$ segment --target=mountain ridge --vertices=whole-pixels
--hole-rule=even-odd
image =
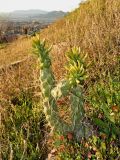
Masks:
[[[38,9],[29,9],[27,10],[15,10],[11,12],[8,13],[13,14],[26,14],[24,13],[29,14],[33,14],[31,13],[36,14],[45,14],[49,12],[44,10]]]
[[[2,13],[1,11],[0,16],[1,16],[5,19],[8,19],[10,21],[32,21],[34,20],[44,22],[53,22],[53,21],[63,17],[67,14],[67,12],[59,11],[45,11],[37,9],[32,9],[28,10],[17,10],[12,12],[6,13]]]

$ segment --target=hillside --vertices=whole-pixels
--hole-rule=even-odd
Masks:
[[[80,46],[82,50],[83,50],[89,54],[90,61],[91,61],[95,64],[94,68],[94,72],[93,74],[98,72],[99,68],[103,70],[108,67],[111,71],[116,62],[116,58],[120,52],[120,22],[119,24],[120,14],[119,12],[120,8],[120,4],[119,0],[93,0],[80,4],[80,7],[71,13],[63,19],[52,25],[47,29],[46,29],[40,34],[42,39],[43,37],[51,44],[65,43],[67,47],[78,46]]]
[[[103,68],[104,70],[104,65],[113,67],[115,65],[116,61],[115,57],[119,54],[120,50],[119,44],[120,30],[120,25],[119,21],[120,17],[119,10],[120,6],[120,2],[115,0],[112,1],[108,0],[102,0],[100,1],[94,1],[86,2],[80,5],[80,7],[71,13],[61,20],[59,20],[53,24],[48,27],[48,28],[43,30],[40,34],[41,39],[44,38],[48,41],[49,44],[58,45],[60,49],[60,51],[56,50],[56,53],[53,48],[53,50],[55,58],[53,59],[57,59],[59,53],[57,52],[61,52],[61,57],[64,57],[63,53],[64,55],[65,47],[66,49],[73,46],[80,46],[82,50],[83,50],[89,54],[89,58],[93,61],[96,66],[94,66],[97,71],[93,73],[97,73],[98,69]],[[23,50],[23,54],[26,47],[25,43],[21,50]],[[14,49],[14,51],[13,55],[16,55],[18,49]],[[30,39],[24,40],[29,43]],[[58,63],[56,60],[55,64],[57,65]],[[19,41],[15,43],[21,43]],[[61,69],[59,68],[59,73]],[[4,64],[4,60],[2,60],[3,62]],[[62,50],[63,47],[63,52]]]
[[[27,159],[38,159],[45,160],[48,156],[48,160],[93,160],[111,160],[120,160],[120,84],[119,66],[120,62],[120,0],[88,0],[81,3],[78,8],[61,19],[55,22],[42,31],[35,37],[22,37],[15,41],[7,45],[3,44],[0,47],[0,85],[1,93],[0,98],[2,121],[2,153],[1,155],[3,159]],[[56,11],[50,14],[57,16]],[[52,45],[52,50],[47,49]],[[40,41],[36,38],[40,36]],[[42,42],[43,38],[47,41]],[[51,70],[52,66],[53,74]]]

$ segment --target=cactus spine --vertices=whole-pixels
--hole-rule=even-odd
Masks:
[[[59,83],[55,85],[55,81],[54,76],[52,72],[51,65],[51,60],[49,56],[50,48],[46,47],[46,45],[45,41],[41,42],[38,38],[37,40],[34,40],[33,44],[34,52],[39,56],[40,64],[40,82],[42,95],[44,110],[45,115],[49,125],[50,125],[53,130],[62,134],[66,134],[68,132],[72,132],[77,137],[78,132],[80,129],[80,133],[79,137],[84,137],[85,135],[85,127],[82,122],[84,118],[84,109],[83,104],[84,106],[84,101],[81,84],[86,77],[85,71],[84,60],[85,57],[80,58],[80,52],[79,48],[74,48],[68,53],[67,54],[68,61],[68,65],[66,68],[68,71],[67,77]],[[61,119],[58,113],[58,111],[57,100],[62,97],[66,96],[70,95],[71,102],[72,118],[72,124],[68,124]]]

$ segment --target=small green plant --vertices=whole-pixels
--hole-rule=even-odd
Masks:
[[[71,133],[78,139],[79,138],[85,137],[87,138],[90,134],[90,130],[87,125],[84,125],[85,112],[84,111],[84,105],[83,88],[82,84],[86,77],[86,69],[85,60],[86,56],[81,55],[82,53],[79,48],[74,48],[69,51],[66,55],[68,60],[68,64],[67,69],[68,73],[65,79],[61,81],[57,84],[56,85],[55,80],[51,67],[51,60],[49,56],[49,53],[51,49],[46,46],[46,42],[44,41],[41,42],[39,39],[35,39],[33,43],[34,52],[39,56],[40,64],[40,82],[42,95],[44,111],[48,123],[52,129],[60,134],[64,134],[64,135],[70,132]],[[69,124],[62,120],[59,115],[58,110],[57,101],[61,98],[67,96],[71,97],[70,98],[70,103],[72,115],[71,113],[71,124]]]

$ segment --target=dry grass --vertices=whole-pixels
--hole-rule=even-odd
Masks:
[[[1,49],[0,50],[0,90],[1,94],[0,95],[0,99],[3,100],[7,101],[11,98],[15,96],[21,92],[21,90],[25,90],[29,89],[33,87],[34,89],[35,84],[34,84],[38,77],[36,77],[36,75],[37,69],[36,71],[37,65],[36,67],[37,59],[33,56],[31,54],[31,46],[32,48],[31,42],[32,42],[31,38],[24,37],[20,37],[19,39],[9,44]]]
[[[36,58],[31,56],[32,57],[27,58],[26,60],[19,63],[15,63],[14,65],[10,65],[0,70],[0,91],[1,89],[0,99],[3,100],[7,101],[19,94],[21,91],[25,91],[30,90],[33,92],[37,92],[37,87],[39,87],[39,69],[37,65],[37,60]]]
[[[9,44],[5,47],[4,46],[1,50],[0,48],[0,67],[3,66],[4,66],[8,65],[17,61],[19,61],[23,59],[28,56],[29,56],[29,55],[31,52],[31,38],[24,37],[20,37],[19,39]]]
[[[117,63],[118,56],[120,52],[120,1],[118,0],[90,0],[80,5],[80,7],[60,21],[59,21],[53,25],[50,26],[46,29],[40,34],[41,38],[45,38],[50,44],[66,43],[67,48],[68,47],[75,46],[80,46],[82,50],[83,50],[88,53],[89,57],[89,61],[92,62],[92,66],[90,68],[89,72],[91,77],[95,76],[96,77],[102,73],[103,73],[103,71],[109,70],[113,71]],[[64,70],[63,67],[65,63],[65,60],[56,58],[54,63],[56,67],[56,71],[54,71],[60,73],[59,69],[60,69],[59,65],[61,65],[61,71],[62,73],[60,75],[64,74]],[[56,50],[55,52],[55,56],[62,57],[60,56],[64,57],[64,46],[62,50],[62,47],[60,53]]]
[[[91,67],[89,68],[89,72],[90,78],[94,81],[99,77],[103,75],[106,71],[110,70],[112,72],[118,63],[117,59],[120,52],[120,0],[90,0],[80,5],[80,7],[73,12],[68,15],[63,19],[49,26],[47,29],[43,30],[40,34],[41,39],[44,38],[51,44],[53,45],[52,56],[53,65],[52,65],[55,76],[57,80],[63,78],[65,74],[64,66],[66,62],[65,54],[66,50],[72,46],[80,46],[82,50],[88,53],[88,59],[91,63]],[[21,38],[12,43],[8,44],[7,46],[0,50],[0,68],[2,68],[0,77],[1,79],[0,86],[1,91],[9,95],[13,93],[15,88],[27,88],[30,84],[32,80],[35,77],[33,73],[37,73],[33,66],[36,64],[35,59],[31,57],[30,53],[31,53],[32,42],[32,38],[22,37]],[[36,79],[40,75],[36,75]],[[18,64],[15,62],[19,62]]]

